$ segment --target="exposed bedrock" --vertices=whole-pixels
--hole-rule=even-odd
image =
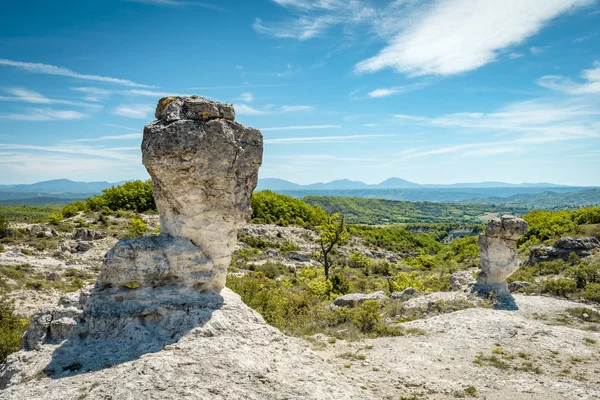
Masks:
[[[528,225],[526,221],[516,217],[506,215],[499,218],[495,218],[488,223],[485,233],[479,236],[478,242],[480,253],[481,271],[472,290],[484,296],[490,296],[497,302],[496,307],[504,309],[515,309],[516,305],[511,297],[506,279],[519,268],[518,253],[518,241],[527,231]]]

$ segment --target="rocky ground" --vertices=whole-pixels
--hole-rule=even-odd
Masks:
[[[227,293],[232,305],[209,324],[195,330],[158,352],[145,354],[137,359],[88,373],[75,372],[59,379],[47,377],[39,372],[51,360],[53,349],[20,353],[21,362],[36,358],[38,373],[23,374],[24,382],[0,392],[0,399],[215,398],[407,399],[441,399],[464,398],[499,399],[600,399],[600,315],[593,307],[550,297],[515,295],[519,311],[498,311],[487,308],[474,308],[426,318],[401,324],[424,334],[370,339],[351,342],[319,335],[305,339],[294,339],[283,336],[241,305],[234,294]],[[78,270],[86,283],[93,282],[105,253],[118,240],[113,234],[89,241],[76,239],[73,232],[58,232],[50,248],[39,250],[27,243],[6,244],[0,259],[2,269],[26,265],[25,280],[5,281],[9,297],[15,299],[16,312],[30,317],[38,308],[55,304]],[[248,225],[243,231],[267,240],[295,243],[297,250],[267,253],[255,262],[279,261],[291,266],[311,265],[310,255],[314,248],[314,232],[300,228],[265,225]],[[367,248],[359,239],[354,239],[340,250],[347,254],[357,251],[375,258],[395,259],[403,255]],[[406,304],[425,308],[449,293],[424,295],[411,300]],[[224,335],[220,327],[228,327],[241,317],[247,325]],[[45,281],[42,289],[27,286],[26,280]],[[156,216],[147,216],[151,229],[157,225]],[[119,382],[119,376],[134,376],[130,382]],[[120,223],[124,226],[128,219],[123,217]]]
[[[472,397],[487,399],[600,399],[600,325],[573,316],[567,310],[581,307],[581,304],[547,297],[515,295],[520,311],[502,311],[480,308],[474,308],[406,323],[402,326],[422,329],[426,335],[368,339],[350,343],[325,337],[316,337],[311,346],[315,352],[337,368],[343,376],[349,378],[381,399],[444,399]]]

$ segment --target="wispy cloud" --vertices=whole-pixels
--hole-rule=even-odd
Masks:
[[[73,140],[76,142],[91,142],[111,140],[137,140],[142,139],[143,135],[142,133],[136,133],[134,134],[128,134],[118,135],[104,136],[97,138],[85,138]],[[122,150],[122,148],[119,149]]]
[[[323,35],[333,26],[343,25],[346,30],[360,24],[371,25],[372,31],[389,43],[378,54],[355,65],[356,73],[373,72],[389,68],[411,76],[432,75],[452,75],[476,69],[496,60],[501,53],[520,44],[537,33],[557,16],[593,4],[595,0],[554,0],[542,2],[535,0],[507,0],[503,2],[463,0],[439,0],[435,1],[421,0],[381,2],[324,0],[318,1],[286,0],[272,0],[278,4],[289,9],[297,17],[268,23],[257,17],[253,26],[256,31],[273,37],[306,40]],[[532,53],[544,47],[532,47]]]
[[[150,114],[151,114],[155,111],[155,107],[151,105],[143,104],[131,104],[129,105],[121,105],[115,109],[115,114],[120,116],[137,119],[148,119]]]
[[[254,98],[252,93],[250,92],[245,92],[240,95],[239,100],[245,102],[250,103],[252,102]]]
[[[537,84],[544,87],[573,95],[596,94],[600,93],[600,62],[596,61],[594,64],[594,68],[583,70],[581,74],[583,82],[579,83],[574,81],[567,77],[554,75],[547,75],[537,80]]]
[[[169,0],[124,0],[130,2],[146,4],[161,6],[182,7],[189,6],[195,6],[210,9],[222,11],[222,8],[209,3],[203,2],[191,1]]]
[[[0,66],[7,66],[12,67],[29,72],[42,74],[64,76],[78,79],[96,81],[121,85],[135,87],[151,87],[151,86],[140,84],[129,80],[103,76],[78,73],[66,68],[57,66],[40,63],[34,63],[17,61],[5,59],[0,59]]]
[[[234,107],[236,114],[240,115],[251,116],[256,116],[267,115],[271,113],[268,111],[260,110],[256,109],[244,104],[235,104]]]
[[[309,111],[313,111],[314,107],[313,106],[305,105],[297,105],[293,106],[282,106],[282,111],[285,112],[296,112]]]
[[[139,156],[131,154],[131,150],[141,150],[138,148],[130,148],[124,149],[87,146],[77,145],[51,145],[47,146],[20,144],[0,144],[0,150],[31,150],[43,152],[71,154],[92,156],[127,161],[139,162]]]
[[[75,120],[87,117],[88,115],[77,111],[67,110],[54,110],[49,108],[45,109],[39,109],[31,108],[25,113],[0,113],[0,119],[16,120],[23,121],[41,121],[64,120]]]
[[[336,129],[342,127],[339,125],[335,125],[328,124],[324,125],[307,125],[293,126],[271,127],[260,128],[260,130],[264,132],[269,131],[276,131],[297,130],[301,130],[324,129]]]
[[[376,55],[357,64],[355,68],[357,72],[373,72],[388,68],[413,76],[430,75],[452,75],[476,69],[494,61],[502,50],[521,43],[538,32],[555,17],[569,11],[591,4],[591,0],[559,0],[540,2],[536,0],[507,0],[502,2],[462,0],[440,0],[430,5],[415,7],[415,2],[403,2],[408,6],[408,11],[398,7],[395,13],[388,14],[382,23],[385,27],[395,21],[401,30],[389,38],[389,44]]]
[[[141,130],[139,129],[133,128],[120,125],[116,124],[103,123],[104,126],[112,127],[127,130],[139,132]]]
[[[61,104],[94,108],[99,108],[103,107],[97,104],[93,104],[75,101],[48,98],[40,93],[22,88],[10,88],[5,90],[14,96],[0,96],[0,101],[5,101],[24,102],[34,104]]]
[[[353,142],[360,142],[366,139],[386,137],[396,136],[394,135],[385,135],[381,134],[379,135],[356,135],[334,136],[306,137],[283,138],[269,139],[264,140],[264,143],[269,144],[297,144],[320,143],[330,143]]]

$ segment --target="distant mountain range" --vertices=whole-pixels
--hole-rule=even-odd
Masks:
[[[63,193],[67,192],[74,193],[94,193],[113,186],[117,186],[125,182],[119,182],[111,183],[103,181],[101,182],[78,182],[66,179],[58,179],[29,184],[0,185],[0,192],[4,192],[8,191],[13,192],[34,192]]]
[[[78,182],[65,179],[60,179],[28,184],[0,185],[0,204],[7,205],[32,205],[55,204],[63,204],[95,195],[100,193],[104,189],[123,184],[125,182]]]
[[[316,183],[305,185],[297,184],[286,180],[274,178],[267,178],[259,179],[256,190],[274,190],[272,191],[291,190],[346,190],[369,189],[390,189],[447,188],[535,188],[569,187],[566,185],[561,185],[543,182],[541,183],[525,183],[515,184],[503,182],[489,182],[467,183],[443,184],[420,184],[408,181],[400,178],[392,177],[378,184],[367,184],[363,182],[350,180],[346,179],[336,180],[326,183]]]

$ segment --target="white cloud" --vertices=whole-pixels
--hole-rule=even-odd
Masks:
[[[242,101],[249,103],[253,101],[253,94],[250,92],[246,92],[241,94],[239,100]]]
[[[303,105],[297,105],[295,106],[282,106],[282,111],[285,112],[289,112],[308,111],[313,111],[314,109],[314,107],[313,106]]]
[[[260,130],[264,132],[269,131],[295,130],[300,130],[323,129],[336,129],[342,127],[339,125],[332,125],[326,124],[328,125],[312,125],[292,126],[274,127],[270,127],[260,128]]]
[[[299,0],[272,0],[276,3],[296,12],[298,16],[295,18],[273,23],[264,24],[261,18],[256,18],[253,27],[257,32],[279,38],[291,38],[301,40],[308,40],[322,35],[326,30],[335,25],[340,24],[354,25],[375,18],[376,11],[359,0],[342,1],[338,0],[305,1]]]
[[[247,105],[243,104],[235,104],[234,107],[236,114],[240,115],[253,116],[267,115],[270,112],[255,109]]]
[[[543,47],[537,46],[533,46],[529,49],[532,55],[538,55],[544,52],[550,46],[541,46]]]
[[[45,109],[32,109],[28,109],[28,113],[0,113],[0,119],[27,121],[40,121],[63,120],[73,120],[85,118],[87,115],[78,111],[66,110],[54,110],[49,108]]]
[[[144,138],[142,133],[136,133],[134,134],[128,134],[118,135],[104,136],[97,138],[87,138],[73,140],[76,142],[92,142],[108,140],[136,140]]]
[[[130,105],[121,105],[117,107],[114,113],[117,115],[130,118],[141,119],[148,119],[151,113],[155,112],[155,107],[150,105],[144,104],[132,104]]]
[[[407,26],[390,39],[388,45],[375,56],[357,64],[355,68],[357,72],[373,72],[388,68],[413,76],[430,75],[451,75],[473,70],[494,61],[501,50],[520,44],[538,32],[553,18],[576,8],[590,4],[591,0],[549,0],[541,2],[537,0],[476,1],[470,0],[438,0],[429,7],[422,7],[405,15],[399,14],[383,17]]]
[[[133,131],[139,132],[139,129],[135,128],[128,127],[120,125],[115,124],[103,123],[103,125],[116,128]]]
[[[16,61],[5,59],[0,59],[0,66],[8,66],[13,67],[33,73],[63,76],[86,80],[99,81],[101,82],[117,84],[125,86],[138,87],[152,87],[150,86],[136,83],[132,81],[123,79],[95,75],[81,74],[66,68],[57,66],[39,63],[33,63]]]
[[[582,71],[581,76],[584,81],[583,83],[578,83],[567,77],[562,76],[550,75],[545,76],[537,80],[537,84],[544,87],[573,95],[594,94],[600,93],[600,62],[596,61],[594,64],[594,68],[585,70]]]
[[[378,98],[390,96],[396,94],[400,92],[400,90],[393,88],[380,88],[372,91],[367,94],[368,97],[374,98]]]
[[[139,156],[126,152],[132,150],[140,150],[138,147],[134,148],[110,148],[75,145],[51,145],[47,146],[18,144],[0,144],[0,150],[31,150],[43,152],[56,153],[83,155],[126,161],[132,161],[139,162]]]
[[[268,139],[264,140],[264,144],[292,144],[315,143],[326,143],[357,142],[361,142],[365,139],[387,137],[396,136],[394,135],[347,135],[345,136],[332,136],[310,137],[279,138],[273,139]]]
[[[320,17],[312,19],[303,17],[290,21],[286,21],[282,23],[274,24],[268,26],[264,24],[260,18],[256,18],[253,27],[256,31],[265,34],[279,38],[292,38],[302,40],[310,39],[318,36],[325,32],[325,30],[335,23],[335,19],[328,17]]]
[[[101,105],[86,103],[82,102],[48,98],[40,93],[22,88],[10,88],[5,90],[14,96],[0,96],[0,101],[9,101],[24,102],[34,104],[60,104],[80,106],[91,108],[101,108]]]

